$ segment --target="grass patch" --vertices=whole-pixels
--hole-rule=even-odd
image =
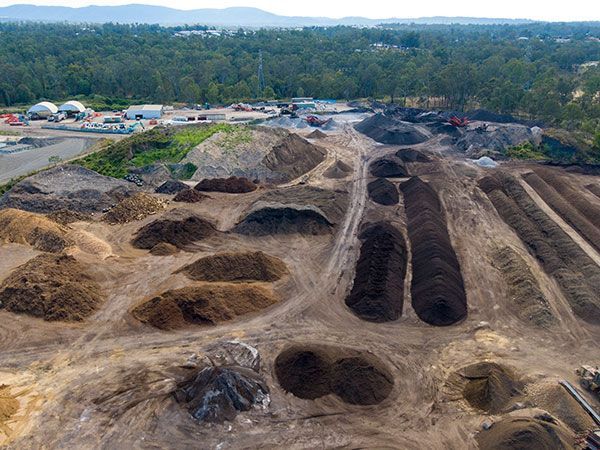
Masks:
[[[547,160],[548,158],[544,152],[529,142],[526,142],[519,145],[508,148],[506,155],[511,158],[515,159],[530,160]]]
[[[118,178],[124,177],[132,167],[142,167],[157,163],[168,163],[172,164],[179,163],[194,147],[218,132],[231,133],[237,128],[233,125],[225,124],[212,124],[210,125],[190,125],[179,127],[157,127],[151,130],[134,135],[111,145],[105,149],[80,159],[76,163],[107,176]]]
[[[0,130],[0,136],[18,136],[21,135],[17,132],[9,130]]]

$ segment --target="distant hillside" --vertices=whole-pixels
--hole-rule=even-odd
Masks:
[[[165,7],[136,4],[117,6],[90,6],[78,8],[55,6],[40,6],[20,4],[0,8],[0,21],[17,20],[52,22],[99,23],[146,23],[167,25],[186,24],[196,24],[231,27],[239,26],[250,27],[287,27],[310,26],[354,25],[371,26],[381,23],[462,24],[491,24],[504,23],[517,24],[531,22],[523,19],[501,19],[454,17],[435,17],[411,19],[390,18],[382,19],[371,19],[360,17],[349,17],[338,19],[322,17],[292,17],[276,15],[256,8],[240,7],[216,9],[179,10]]]

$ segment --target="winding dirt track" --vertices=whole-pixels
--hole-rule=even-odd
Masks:
[[[195,252],[155,258],[127,244],[134,230],[153,219],[115,227],[100,223],[74,225],[109,243],[115,256],[102,261],[95,255],[76,253],[80,260],[90,263],[107,296],[105,304],[87,323],[75,325],[49,323],[0,311],[0,384],[8,384],[22,407],[0,430],[0,443],[12,448],[302,448],[355,448],[452,449],[477,448],[474,436],[487,416],[446,392],[446,379],[459,368],[483,360],[503,361],[535,380],[574,379],[571,368],[599,357],[597,349],[598,328],[574,319],[555,281],[547,275],[475,185],[485,171],[468,163],[439,144],[437,137],[415,147],[432,155],[433,163],[411,164],[410,171],[434,185],[446,210],[449,234],[461,265],[470,312],[467,320],[450,327],[432,327],[420,321],[410,306],[410,264],[407,271],[403,317],[398,321],[380,324],[362,321],[345,306],[344,299],[351,287],[359,251],[358,233],[362,223],[387,219],[406,235],[404,204],[384,207],[369,202],[366,191],[369,160],[397,151],[398,146],[381,146],[345,125],[320,142],[328,151],[328,158],[307,175],[290,183],[348,191],[348,207],[333,236],[291,236],[243,237],[228,233],[198,244]],[[291,275],[274,284],[283,302],[256,314],[211,328],[201,327],[165,332],[138,324],[127,311],[142,300],[165,290],[183,287],[190,281],[172,272],[208,253],[257,249],[285,260]],[[208,345],[237,339],[257,347],[262,357],[261,372],[272,392],[269,409],[240,414],[232,423],[211,426],[198,424],[168,395],[181,376],[181,365],[193,354],[201,355]],[[281,390],[274,375],[273,361],[289,345],[326,344],[368,351],[381,360],[395,379],[391,395],[379,405],[365,406],[348,405],[332,395],[305,401]],[[516,317],[501,276],[490,264],[492,253],[499,245],[510,245],[525,258],[560,321],[554,329],[536,329]],[[210,219],[220,231],[227,231],[261,192],[235,196],[211,193],[212,200],[193,205],[194,211]],[[0,278],[37,252],[13,244],[0,246]],[[324,179],[321,173],[339,157],[355,169],[347,180]]]

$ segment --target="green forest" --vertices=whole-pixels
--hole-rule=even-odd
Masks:
[[[90,106],[120,108],[134,101],[197,103],[226,103],[256,99],[286,98],[297,96],[342,99],[364,98],[437,108],[463,110],[480,107],[525,118],[539,119],[560,127],[595,134],[600,131],[600,67],[594,63],[600,60],[600,23],[559,24],[535,23],[521,25],[403,25],[368,28],[338,27],[295,30],[238,30],[215,35],[177,35],[181,31],[204,28],[171,28],[149,25],[85,25],[18,23],[2,23],[0,27],[0,107],[29,104],[43,99],[58,100],[76,97],[85,99]],[[263,60],[264,84],[258,82],[259,52]]]

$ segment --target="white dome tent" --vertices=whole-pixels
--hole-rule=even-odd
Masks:
[[[70,115],[75,114],[81,113],[85,111],[85,108],[83,104],[78,101],[73,100],[65,103],[58,108],[58,111],[66,113]]]
[[[28,110],[27,114],[31,116],[36,116],[44,118],[52,115],[57,113],[58,109],[56,105],[50,102],[43,101],[33,106]]]

